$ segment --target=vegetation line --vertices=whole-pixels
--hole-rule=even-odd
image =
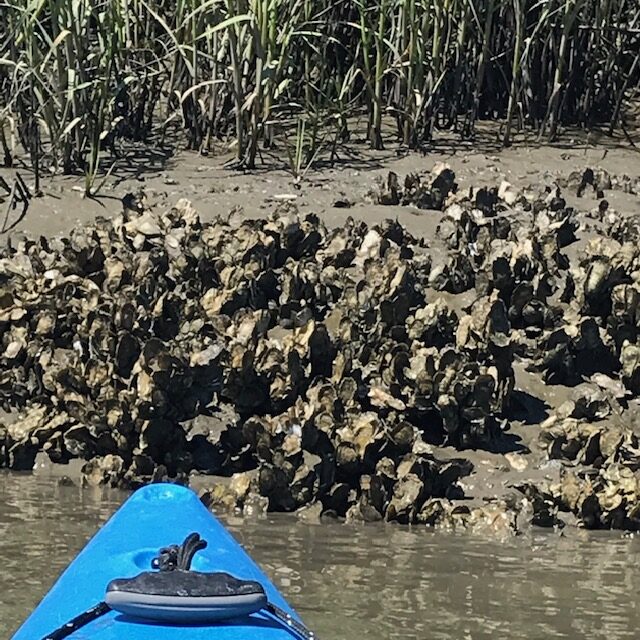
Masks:
[[[88,194],[94,188],[100,163],[112,166],[121,140],[145,141],[173,126],[190,148],[208,153],[234,146],[237,166],[252,167],[260,157],[260,147],[289,146],[299,173],[301,158],[307,163],[318,155],[319,146],[349,139],[348,119],[355,114],[367,113],[370,145],[381,149],[383,116],[397,123],[397,140],[414,149],[429,144],[436,128],[447,128],[472,137],[478,119],[504,119],[503,143],[508,144],[514,131],[533,130],[543,137],[556,137],[561,127],[605,125],[610,131],[622,126],[627,98],[639,88],[640,4],[635,0],[359,0],[350,3],[316,0],[6,0],[0,2],[0,137],[5,165],[12,164],[18,145],[27,151],[37,171],[84,172]],[[304,139],[290,142],[294,131]]]

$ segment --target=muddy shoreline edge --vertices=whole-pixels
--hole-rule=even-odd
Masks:
[[[424,417],[401,420],[388,415],[406,411],[411,402],[402,391],[396,393],[397,377],[384,380],[385,367],[379,367],[375,377],[357,381],[357,387],[364,383],[366,399],[358,398],[358,413],[374,413],[383,425],[349,425],[350,435],[338,436],[340,446],[346,443],[353,446],[334,448],[333,454],[348,455],[344,451],[356,451],[355,460],[345,459],[336,464],[339,479],[332,484],[335,496],[323,490],[318,493],[323,471],[316,471],[317,461],[312,458],[303,463],[313,478],[300,471],[302,464],[295,461],[292,478],[287,458],[302,455],[322,457],[306,441],[299,452],[283,449],[284,442],[269,442],[271,460],[265,462],[258,448],[259,442],[248,443],[253,449],[251,456],[279,471],[261,479],[256,472],[237,468],[238,473],[229,486],[208,492],[209,500],[220,505],[260,510],[270,501],[272,508],[291,510],[290,495],[271,498],[266,487],[271,485],[276,496],[285,484],[289,494],[296,471],[303,476],[300,491],[311,491],[312,499],[303,494],[301,501],[294,499],[294,508],[306,507],[311,504],[323,504],[317,511],[333,512],[342,517],[358,520],[385,518],[391,520],[479,528],[497,526],[516,531],[521,527],[517,519],[535,520],[537,524],[558,525],[562,522],[590,527],[635,529],[636,484],[637,480],[635,453],[637,443],[633,417],[637,414],[634,368],[625,378],[623,357],[627,359],[635,344],[637,321],[629,311],[632,301],[619,311],[617,295],[631,296],[636,289],[637,256],[627,240],[632,239],[634,214],[638,213],[637,198],[633,186],[620,186],[615,182],[622,180],[621,175],[610,175],[606,188],[593,187],[593,193],[582,195],[578,207],[553,202],[553,198],[570,200],[575,197],[584,178],[584,167],[544,178],[537,183],[547,201],[536,211],[532,211],[540,200],[540,193],[534,194],[535,189],[517,186],[518,180],[513,180],[511,194],[506,186],[499,192],[504,176],[475,174],[477,186],[470,196],[462,186],[448,191],[441,204],[428,201],[429,210],[421,209],[425,197],[432,197],[435,190],[433,175],[427,170],[420,171],[421,177],[418,187],[400,183],[400,197],[393,196],[393,189],[383,171],[379,171],[385,181],[365,199],[364,194],[349,195],[356,203],[369,202],[365,206],[376,209],[379,215],[392,217],[402,205],[401,200],[411,189],[415,192],[404,211],[421,219],[429,217],[433,228],[426,229],[427,243],[415,235],[404,232],[411,239],[398,236],[397,227],[391,224],[384,228],[371,224],[365,229],[355,222],[352,231],[353,261],[361,251],[362,270],[379,261],[386,268],[397,247],[397,260],[407,261],[417,274],[418,288],[423,299],[410,304],[404,323],[410,317],[415,324],[417,310],[423,309],[422,324],[428,316],[435,316],[435,333],[452,332],[449,336],[423,338],[424,334],[408,340],[421,342],[423,347],[440,350],[456,345],[466,358],[486,350],[474,365],[496,367],[496,354],[489,351],[490,333],[506,335],[510,343],[516,343],[510,365],[513,371],[504,378],[478,369],[475,376],[493,375],[497,387],[509,379],[508,406],[498,407],[500,393],[493,388],[491,402],[480,412],[482,419],[509,420],[508,429],[502,434],[505,424],[499,424],[494,444],[489,444],[491,437],[475,451],[464,447],[478,447],[478,443],[449,442],[446,446],[435,437],[421,438],[417,447],[415,439],[408,450],[406,441],[398,447],[398,434],[386,441],[387,450],[396,447],[389,456],[383,455],[385,448],[377,452],[358,451],[357,436],[363,428],[375,442],[377,430],[384,434],[382,440],[405,420],[414,430]],[[530,298],[534,303],[529,319],[517,318],[514,326],[511,298],[499,293],[483,312],[475,299],[483,287],[487,298],[497,291],[495,279],[483,282],[486,266],[480,261],[472,266],[465,282],[455,282],[461,259],[470,256],[476,261],[478,229],[494,228],[488,233],[487,256],[491,256],[491,272],[496,259],[495,241],[517,245],[524,239],[535,237],[534,228],[543,238],[545,233],[555,238],[556,250],[550,252],[552,266],[545,262],[544,251],[527,255],[529,274],[546,281]],[[472,317],[470,302],[476,304],[475,315],[489,317],[496,304],[504,304],[509,327],[505,332],[471,326],[481,337],[470,351],[460,346],[460,318]],[[528,371],[534,359],[529,355],[544,351],[536,345],[552,336],[557,341],[559,330],[568,335],[565,350],[573,360],[569,366],[555,362],[538,363],[536,372]],[[124,224],[141,224],[152,220],[161,226],[160,231],[145,235],[140,251],[150,253],[156,240],[177,227],[161,222],[163,205],[158,205],[149,217],[130,210]],[[598,302],[588,309],[589,301],[585,301],[584,287],[594,263],[600,264],[614,265],[614,277],[603,285],[599,283]],[[268,209],[280,208],[280,226],[274,232],[285,238],[291,224],[304,228],[305,216],[296,221],[294,207],[285,199],[267,204]],[[540,288],[548,288],[548,279],[562,280],[562,290],[567,291],[567,276],[578,282],[567,302],[555,299],[553,294],[540,292]],[[84,471],[91,482],[112,481],[108,465],[97,465]],[[365,255],[363,251],[364,241],[372,231],[390,245],[385,248],[375,247]],[[476,225],[471,241],[451,247],[452,234],[468,233],[469,219]],[[298,326],[304,319],[294,317],[300,310],[287,309],[290,326],[283,328],[285,332],[300,331],[304,325]],[[325,229],[320,232],[328,244],[317,244],[322,252],[339,236],[334,229]],[[322,364],[315,364],[321,369],[303,373],[308,385],[311,377],[330,378],[330,370],[322,371]],[[507,219],[514,235],[500,238],[501,230],[495,230],[496,222]],[[623,207],[618,212],[610,205],[603,211],[602,200],[615,202],[615,194],[622,193]],[[604,371],[581,370],[592,357],[596,353]],[[432,262],[427,273],[424,263],[416,265],[416,257],[423,249]],[[565,329],[571,322],[579,326],[582,332],[575,341]],[[7,340],[9,333],[3,324],[4,359],[8,349],[16,340]],[[205,440],[210,434],[210,425],[188,428],[196,436],[202,436],[198,429],[206,431]],[[62,432],[62,441],[69,427],[47,423],[47,429]],[[35,314],[27,324],[33,332],[43,316]],[[124,232],[122,241],[133,243],[140,230],[134,233]],[[526,280],[511,272],[513,290]],[[491,181],[484,193],[485,202],[479,202],[477,194],[483,191],[480,185]],[[390,336],[395,346],[406,342],[406,336]],[[281,467],[272,460],[275,452],[281,453],[284,461]],[[495,428],[484,424],[479,431],[483,437]],[[260,410],[263,416],[280,416],[282,423],[284,414]],[[331,312],[331,305],[341,301],[340,295],[336,300],[322,301]],[[244,425],[250,417],[244,408],[239,419]],[[278,310],[277,322],[267,332],[282,324],[283,314]],[[37,416],[30,434],[43,427]],[[241,213],[237,222],[239,230],[247,226]],[[414,293],[416,289],[414,282],[400,293]],[[330,345],[337,341],[331,330],[327,331]],[[544,381],[554,367],[562,372],[552,371],[557,378]],[[308,386],[301,395],[305,403],[309,403]],[[581,356],[580,339],[586,344],[586,356]],[[582,251],[588,244],[592,253],[585,259]],[[403,247],[408,247],[413,256],[402,256]],[[544,189],[557,187],[561,190],[550,195]],[[394,470],[385,467],[387,458],[393,461]],[[626,338],[616,343],[617,333],[621,331]],[[575,238],[563,238],[572,227]],[[314,327],[309,337],[320,340]],[[561,287],[554,283],[557,292],[556,299],[561,297]],[[478,414],[477,401],[468,407]],[[265,341],[282,339],[264,334]],[[511,246],[507,262],[513,259],[514,250]],[[374,175],[365,178],[373,188]],[[391,276],[381,285],[383,289],[392,281]],[[448,267],[455,277],[449,277],[443,267]],[[324,311],[319,325],[327,324]],[[284,467],[285,481],[277,476]],[[527,229],[519,239],[517,235],[522,227]],[[468,250],[475,243],[476,256]],[[183,220],[178,223],[179,228],[188,227]],[[414,164],[434,164],[427,161],[420,163],[414,158]],[[302,255],[293,257],[298,260],[310,257]],[[314,366],[309,360],[302,368]],[[541,219],[547,228],[540,231]],[[612,325],[611,318],[623,321]],[[434,265],[442,271],[434,275]],[[150,479],[153,474],[137,474]],[[288,407],[282,406],[289,411],[295,407],[295,403]],[[601,340],[595,340],[594,327]],[[357,468],[341,473],[355,464]],[[379,297],[379,292],[373,291],[373,298]],[[468,220],[463,220],[465,212],[470,215]],[[458,219],[453,214],[462,209]],[[423,202],[415,202],[416,197],[423,198]],[[296,415],[294,422],[304,416],[304,410],[302,416]],[[451,320],[451,313],[456,314],[456,320]],[[390,337],[382,335],[376,339],[386,339]],[[429,501],[429,509],[425,509],[425,501]],[[604,308],[597,308],[605,299]],[[358,482],[351,480],[351,472]],[[354,268],[349,263],[344,269]],[[562,311],[556,312],[554,304]],[[445,340],[439,344],[433,340]],[[579,281],[581,269],[584,273]],[[444,395],[439,391],[437,397]]]

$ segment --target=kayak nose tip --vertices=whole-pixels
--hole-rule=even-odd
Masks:
[[[198,500],[197,495],[190,489],[186,487],[169,483],[157,483],[144,486],[136,491],[133,495],[131,499],[136,501],[159,502],[169,501],[174,503],[194,500]]]

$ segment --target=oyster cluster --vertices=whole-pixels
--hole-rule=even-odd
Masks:
[[[625,174],[620,176],[614,175],[602,168],[593,168],[589,167],[582,171],[574,171],[565,177],[561,177],[558,181],[559,186],[574,191],[579,198],[592,191],[596,196],[600,198],[604,197],[605,191],[612,190],[616,190],[631,194],[640,194],[640,176],[632,177]]]
[[[624,419],[625,393],[620,384],[613,384],[611,380],[596,374],[592,382],[581,384],[575,388],[572,399],[560,405],[554,414],[540,425],[539,442],[548,460],[560,463],[558,478],[536,485],[526,484],[517,488],[533,502],[537,519],[548,524],[561,524],[565,518],[574,519],[578,525],[587,528],[613,528],[640,531],[640,440],[630,421]]]
[[[525,522],[560,526],[565,512],[585,527],[640,528],[638,438],[627,409],[640,393],[640,254],[635,217],[621,215],[599,202],[597,215],[572,209],[563,197],[562,186],[598,196],[614,182],[593,169],[552,185],[519,189],[508,183],[460,191],[451,168],[441,164],[425,176],[391,174],[368,194],[375,203],[411,205],[438,217],[437,233],[426,242],[393,221],[373,226],[347,218],[343,225],[329,230],[314,214],[302,217],[285,206],[266,219],[236,223],[221,218],[204,225],[186,200],[161,216],[130,205],[120,215],[57,239],[14,240],[0,257],[0,403],[12,418],[0,427],[0,466],[29,470],[40,451],[57,463],[82,458],[86,483],[127,486],[201,472],[229,478],[205,492],[207,503],[250,513],[264,510],[299,511],[302,518],[328,513],[354,521],[384,520],[454,527],[520,530]],[[515,363],[519,363],[544,384],[575,387],[575,396],[536,429],[538,464],[517,458],[520,498],[503,494],[484,503],[459,502],[477,471],[463,452],[468,448],[499,450],[514,417]],[[560,465],[554,481],[527,480],[527,468],[540,469],[546,464]]]
[[[571,513],[582,527],[639,529],[640,494],[634,489],[639,480],[638,435],[630,410],[640,393],[640,226],[638,214],[623,215],[613,210],[604,198],[606,190],[622,190],[631,194],[637,193],[638,179],[613,176],[601,169],[587,169],[556,180],[554,184],[520,190],[503,181],[499,186],[459,192],[453,187],[442,205],[437,232],[429,284],[435,290],[458,296],[471,292],[476,300],[458,320],[457,335],[463,334],[466,323],[473,325],[474,308],[482,308],[477,316],[489,318],[499,310],[493,323],[517,360],[521,360],[529,371],[540,375],[544,384],[574,387],[586,380],[598,381],[541,426],[539,442],[546,458],[562,463],[561,479],[549,484],[524,482],[517,485],[533,504],[533,522],[552,525],[560,523],[559,512]],[[562,188],[580,197],[601,199],[594,211],[579,211],[567,205]],[[578,240],[582,244],[578,253],[569,250]]]
[[[518,487],[536,504],[536,515],[539,520],[555,524],[562,522],[562,518],[573,517],[578,525],[587,528],[610,528],[640,531],[640,442],[633,430],[619,421],[599,422],[554,416],[548,425],[544,425],[540,435],[541,445],[546,448],[549,458],[563,462],[558,480],[534,486]]]
[[[163,217],[132,211],[72,232],[67,238],[17,241],[0,258],[0,399],[5,410],[21,412],[0,433],[0,463],[15,469],[31,469],[36,454],[43,450],[55,463],[84,458],[87,482],[124,485],[197,471],[227,475],[257,470],[247,488],[260,494],[272,510],[293,510],[317,501],[340,516],[416,521],[426,499],[460,494],[456,481],[471,470],[467,462],[438,461],[429,442],[475,447],[491,440],[499,430],[513,384],[506,309],[497,298],[461,321],[455,311],[428,294],[431,260],[422,243],[393,221],[373,228],[349,220],[344,227],[329,231],[317,217],[284,213],[236,225],[220,220],[203,226],[189,203],[183,200]]]
[[[387,175],[386,179],[378,178],[373,188],[368,191],[366,195],[367,200],[382,205],[410,205],[421,209],[442,210],[450,193],[457,191],[454,173],[449,166],[444,163],[438,163],[427,176],[423,176],[418,173],[408,174],[401,185],[397,174],[391,170]]]

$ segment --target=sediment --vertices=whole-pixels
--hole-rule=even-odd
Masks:
[[[316,215],[301,216],[285,202],[268,218],[234,224],[223,218],[204,224],[186,199],[160,215],[147,211],[136,197],[124,198],[124,212],[58,238],[14,238],[0,256],[0,401],[12,418],[0,427],[0,466],[28,470],[42,451],[56,464],[83,459],[84,483],[128,487],[168,478],[187,481],[196,474],[228,477],[203,492],[203,499],[216,509],[299,511],[303,517],[333,516],[353,521],[384,521],[518,532],[531,524],[560,527],[568,523],[590,528],[640,529],[640,449],[632,417],[640,386],[640,216],[618,214],[606,202],[608,189],[640,190],[639,182],[595,169],[570,173],[552,184],[517,189],[508,182],[460,191],[451,168],[440,163],[429,173],[401,177],[391,173],[365,196],[376,205],[405,205],[439,219],[435,237],[415,237],[394,220],[373,226],[351,219],[331,230]],[[518,370],[536,376],[544,389],[571,388],[567,401],[548,407],[544,418],[533,422],[521,415],[528,394],[517,387]],[[490,486],[477,465],[478,452],[489,452],[513,472],[500,487]],[[595,199],[596,206],[578,210],[567,205],[563,192]]]

